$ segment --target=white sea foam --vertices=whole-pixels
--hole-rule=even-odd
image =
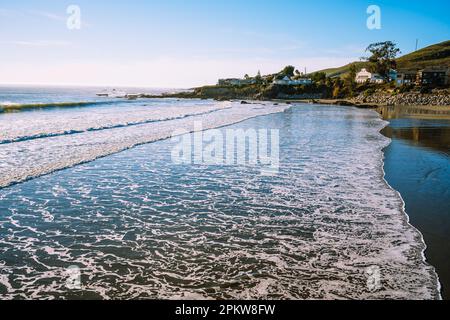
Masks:
[[[123,106],[120,108],[115,107],[107,108],[83,108],[76,110],[70,110],[70,112],[37,112],[5,114],[0,117],[0,144],[5,144],[43,138],[81,133],[91,131],[98,131],[163,121],[185,118],[191,116],[204,114],[229,108],[229,103],[224,102],[222,103],[202,103],[194,108],[195,104],[191,104],[185,103],[179,106],[153,105],[155,106],[141,105]]]
[[[0,296],[4,298],[57,298],[80,297],[119,298],[308,299],[439,299],[439,285],[436,273],[423,259],[424,244],[420,233],[408,224],[401,197],[383,180],[383,148],[390,142],[378,132],[385,125],[374,112],[341,107],[302,106],[285,112],[257,118],[233,125],[240,128],[280,128],[280,173],[275,176],[260,176],[253,168],[212,166],[177,166],[170,163],[171,143],[167,141],[144,145],[103,159],[5,189],[0,191],[0,246],[3,250],[0,259]],[[29,171],[40,174],[103,155],[122,150],[128,146],[166,137],[174,127],[190,126],[198,118],[213,128],[278,111],[285,111],[285,107],[234,105],[205,115],[122,128],[82,133],[72,137],[63,136],[6,144],[0,147],[17,158],[1,168],[6,175],[14,167],[9,179],[20,179]],[[82,290],[73,292],[65,287],[65,266],[78,265],[82,274]],[[373,290],[369,287],[367,269],[375,266],[380,273],[380,288]],[[13,264],[6,256],[18,257]]]
[[[206,129],[219,127],[237,122],[260,115],[268,114],[285,110],[288,106],[275,106],[269,105],[261,108],[233,103],[222,103],[212,104],[197,107],[187,106],[170,108],[166,107],[156,108],[132,108],[112,115],[102,110],[91,117],[88,113],[73,112],[61,115],[56,113],[30,114],[15,114],[13,119],[9,116],[0,118],[0,141],[4,142],[0,147],[0,188],[35,177],[69,167],[130,148],[137,145],[168,138],[178,129],[194,130],[194,121],[201,121]],[[73,132],[77,133],[76,137],[71,136]]]

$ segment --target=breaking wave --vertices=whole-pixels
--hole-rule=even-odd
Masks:
[[[92,106],[99,105],[104,105],[117,103],[117,101],[81,101],[79,102],[59,102],[37,103],[26,103],[4,102],[0,103],[0,112],[17,111],[23,111],[33,109],[55,108],[74,107]]]
[[[169,138],[178,129],[183,129],[189,132],[193,130],[195,121],[202,121],[204,129],[216,128],[245,120],[257,116],[284,111],[288,106],[274,106],[270,104],[262,106],[242,105],[238,103],[224,103],[198,102],[198,106],[190,104],[179,107],[156,106],[149,108],[148,106],[108,109],[93,114],[82,111],[66,114],[44,113],[40,115],[34,114],[23,117],[23,114],[13,114],[14,118],[0,118],[2,129],[1,141],[14,143],[0,143],[0,188],[8,186],[79,164],[84,163],[143,144]],[[112,127],[113,128],[94,130],[94,124],[99,124],[98,128]],[[75,138],[70,133],[75,131],[77,133]],[[28,137],[21,141],[21,137]],[[124,123],[133,123],[125,126]]]
[[[135,121],[117,123],[95,127],[86,127],[82,129],[78,129],[62,130],[55,132],[38,133],[33,135],[21,136],[14,136],[8,139],[3,138],[4,133],[0,135],[0,144],[4,144],[13,143],[37,139],[47,138],[60,136],[77,134],[85,132],[89,132],[105,130],[118,128],[129,127],[138,125],[149,124],[157,122],[181,119],[193,116],[203,115],[214,112],[219,110],[223,110],[228,109],[223,107],[217,108],[209,108],[209,110],[203,112],[201,108],[195,112],[178,114],[173,116],[165,115],[161,117],[153,116],[147,119],[142,119]]]

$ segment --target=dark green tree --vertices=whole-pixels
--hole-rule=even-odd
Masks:
[[[397,55],[401,53],[400,49],[398,48],[396,44],[390,41],[374,43],[367,47],[366,52],[370,52],[371,56],[363,59],[369,62],[369,71],[374,73],[378,73],[382,77],[387,80],[389,77],[389,71],[396,68],[396,59]]]
[[[352,64],[354,65],[351,65],[349,73],[344,76],[343,81],[343,85],[345,94],[351,97],[355,94],[356,88],[356,75],[358,70],[357,69],[356,65]]]
[[[325,82],[326,78],[326,73],[322,72],[316,72],[312,74],[311,73],[310,77],[313,81],[314,82]]]
[[[293,77],[294,75],[295,67],[290,65],[288,66],[287,66],[279,73],[282,74],[284,76]]]
[[[332,97],[335,99],[342,98],[343,92],[343,81],[339,78],[334,78],[333,80],[333,84]]]

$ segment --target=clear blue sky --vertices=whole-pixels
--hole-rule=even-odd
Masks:
[[[289,64],[311,71],[326,67],[338,66],[363,56],[365,46],[373,42],[389,40],[396,41],[404,54],[414,50],[416,38],[420,39],[420,47],[450,39],[450,0],[385,0],[381,1],[339,0],[187,0],[135,1],[80,0],[64,1],[44,0],[0,1],[0,83],[32,83],[145,86],[164,87],[186,87],[215,82],[218,77],[238,77],[246,73],[254,74],[260,69],[262,73],[274,72]],[[81,30],[70,30],[66,27],[67,7],[73,3],[81,8]],[[368,5],[378,5],[381,9],[382,30],[369,30],[366,26]]]

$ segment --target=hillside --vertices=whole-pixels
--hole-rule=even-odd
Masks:
[[[398,67],[400,69],[406,68],[411,69],[420,69],[429,66],[450,66],[450,41],[446,41],[441,43],[433,45],[403,56],[397,59]],[[363,68],[366,64],[366,62],[359,61],[361,62],[354,62],[341,67],[322,70],[319,72],[324,72],[331,77],[341,77],[348,73],[352,65],[356,65],[358,69]]]
[[[427,66],[450,66],[450,41],[446,41],[441,43],[433,45],[409,54],[397,59],[398,68],[423,68]]]

